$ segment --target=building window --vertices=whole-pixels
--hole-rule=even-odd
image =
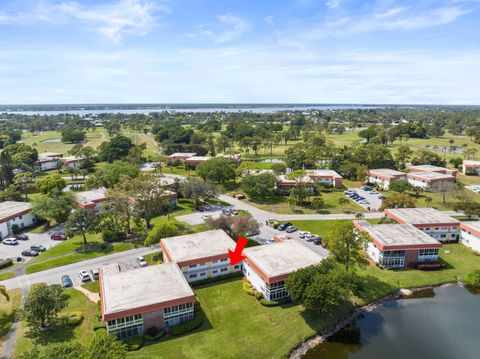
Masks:
[[[220,270],[221,272],[225,272],[228,271],[228,268],[221,268]]]
[[[189,268],[193,268],[197,267],[197,264],[192,264],[194,265],[189,265]]]
[[[196,278],[197,276],[197,274],[191,274],[190,273],[189,278]]]

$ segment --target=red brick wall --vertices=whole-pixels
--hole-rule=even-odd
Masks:
[[[160,329],[164,328],[164,325],[163,310],[161,311],[151,312],[143,314],[144,326],[144,332],[148,330],[148,329],[152,327],[157,327],[155,328]]]
[[[405,253],[405,262],[404,266],[407,267],[415,267],[418,261],[418,250],[406,250]]]

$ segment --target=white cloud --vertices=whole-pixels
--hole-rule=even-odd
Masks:
[[[196,26],[197,31],[186,34],[187,37],[193,38],[199,35],[205,35],[213,39],[214,42],[218,44],[229,42],[239,37],[249,30],[250,26],[248,22],[242,18],[238,16],[230,14],[218,15],[217,18],[218,22],[214,24],[204,24]]]
[[[7,13],[5,12],[0,12],[0,23],[26,25],[35,22],[46,22],[62,24],[69,23],[77,23],[94,30],[103,36],[108,38],[115,42],[119,41],[125,36],[142,36],[150,32],[156,24],[156,14],[170,12],[169,8],[162,4],[148,0],[119,0],[96,5],[85,5],[79,2],[73,1],[66,1],[47,3],[40,3],[28,10]]]
[[[327,2],[325,3],[328,8],[336,8],[341,5],[342,1],[343,0],[327,0],[329,1],[325,1]]]

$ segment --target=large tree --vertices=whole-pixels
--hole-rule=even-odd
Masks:
[[[180,184],[180,191],[183,196],[187,198],[191,198],[195,200],[195,204],[197,208],[203,203],[210,199],[215,198],[219,195],[219,191],[217,187],[213,184],[194,177],[190,177]]]
[[[199,165],[196,170],[197,174],[204,180],[220,183],[224,183],[231,180],[235,180],[235,170],[234,166],[230,160],[220,157],[216,157],[218,158],[213,158]]]
[[[44,195],[34,199],[32,207],[32,213],[36,216],[46,220],[47,220],[49,224],[52,220],[59,224],[66,221],[73,207],[74,203],[74,195],[70,192],[57,192],[50,195]]]
[[[60,285],[48,285],[44,283],[40,283],[33,287],[27,296],[21,313],[22,318],[26,321],[29,326],[43,329],[47,328],[62,310],[67,307],[68,302],[68,298]]]
[[[133,186],[132,195],[132,202],[134,203],[135,213],[137,217],[144,220],[147,228],[151,228],[151,221],[155,216],[160,214],[165,207],[165,202],[169,200],[165,195],[165,190],[161,187],[157,177],[144,174],[132,180],[132,188]]]
[[[28,202],[28,192],[34,188],[35,181],[32,173],[27,171],[28,172],[21,172],[16,174],[13,181],[13,184],[16,189],[24,194],[26,202],[27,200]]]
[[[242,179],[242,187],[243,191],[253,199],[263,200],[269,197],[273,196],[276,182],[276,178],[273,174],[269,173],[261,173],[257,175],[248,175]]]
[[[217,218],[211,218],[207,219],[207,223],[211,229],[222,229],[233,238],[235,239],[239,236],[243,236],[250,232],[258,230],[260,226],[258,222],[252,217],[246,216],[227,216],[221,215]]]
[[[91,233],[96,231],[98,223],[97,216],[90,210],[77,207],[71,212],[65,225],[65,229],[68,235],[71,236],[78,234],[82,235],[83,240],[85,245],[87,242],[86,234]]]
[[[100,161],[106,161],[111,162],[125,158],[128,154],[130,150],[134,145],[131,139],[125,136],[117,135],[107,142],[103,142],[98,148],[99,152],[98,156]]]
[[[127,177],[128,179],[132,179],[138,176],[140,172],[139,167],[133,164],[121,161],[116,161],[106,165],[101,168],[91,177],[87,179],[86,184],[89,187],[100,187],[113,188],[119,183],[121,179]]]
[[[37,180],[36,185],[37,189],[43,194],[47,194],[50,195],[55,192],[59,192],[63,190],[66,186],[66,181],[58,174],[51,174]]]

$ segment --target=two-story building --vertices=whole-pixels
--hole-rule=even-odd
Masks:
[[[420,173],[425,172],[431,172],[443,174],[447,174],[452,176],[455,177],[458,171],[455,169],[451,169],[444,167],[437,166],[431,165],[413,165],[406,168],[410,172]]]
[[[480,161],[466,160],[464,160],[462,166],[462,173],[465,175],[480,175]]]
[[[38,155],[38,159],[36,162],[37,167],[41,171],[46,171],[56,169],[59,167],[59,163],[61,163],[61,158],[62,160],[63,154],[61,153],[49,152],[45,152],[43,153],[39,153]]]
[[[450,174],[446,174],[438,172],[411,172],[407,174],[408,183],[415,187],[419,187],[425,190],[434,191],[439,190],[435,187],[444,184],[455,184],[455,177]]]
[[[366,245],[365,250],[371,261],[387,268],[422,267],[429,267],[438,266],[438,256],[441,243],[424,232],[410,224],[379,224],[375,225],[363,220],[354,220],[354,225],[358,231],[367,234],[369,240]]]
[[[395,208],[393,209],[385,209],[384,213],[397,222],[401,224],[410,224],[421,230],[435,239],[440,242],[454,242],[459,240],[459,232],[460,222],[457,220],[433,208]]]
[[[196,167],[201,164],[213,158],[214,157],[208,156],[191,156],[193,157],[186,158],[184,162],[186,164],[192,167]]]
[[[186,159],[197,155],[193,152],[191,153],[177,152],[167,156],[166,159],[168,164],[172,164],[176,161],[180,161],[180,162],[184,163]]]
[[[461,232],[460,235],[460,243],[464,244],[464,245],[469,247],[476,251],[480,252],[480,221],[468,221],[460,223]]]
[[[255,290],[261,292],[266,299],[273,301],[289,297],[289,292],[285,289],[285,281],[292,272],[296,270],[320,263],[324,258],[323,256],[295,240],[281,240],[275,243],[247,248],[242,252],[246,257],[243,262],[243,274]]]
[[[240,263],[233,266],[230,265],[228,250],[235,250],[236,243],[222,230],[212,230],[208,231],[161,239],[160,246],[163,252],[164,261],[168,263],[174,262],[177,263],[188,282],[193,282],[241,271],[243,266]]]
[[[293,188],[298,187],[300,183],[310,188],[315,184],[320,184],[322,183],[332,187],[338,188],[342,188],[342,183],[343,177],[333,170],[325,169],[317,169],[315,170],[307,170],[305,176],[300,180],[288,178],[288,175],[280,175],[278,178],[277,186],[284,190],[289,190]]]
[[[84,209],[88,209],[94,211],[96,214],[101,208],[101,207],[107,199],[107,192],[106,188],[100,188],[92,190],[86,191],[76,193],[76,205]]]
[[[35,216],[31,212],[31,204],[27,202],[5,201],[0,203],[0,239],[4,238],[13,233],[13,227],[16,226],[20,229],[32,226],[36,224],[36,220]]]
[[[369,170],[368,178],[368,182],[376,185],[384,190],[388,190],[392,182],[396,180],[407,180],[407,174],[402,172],[391,169],[382,168],[380,169],[375,169]]]
[[[141,336],[150,328],[154,327],[158,329],[166,328],[190,320],[194,319],[194,305],[196,300],[193,292],[176,263],[166,263],[133,270],[122,271],[118,264],[110,264],[100,268],[99,277],[102,320],[106,322],[106,329],[108,334],[114,335],[120,339],[127,339],[132,337]]]

